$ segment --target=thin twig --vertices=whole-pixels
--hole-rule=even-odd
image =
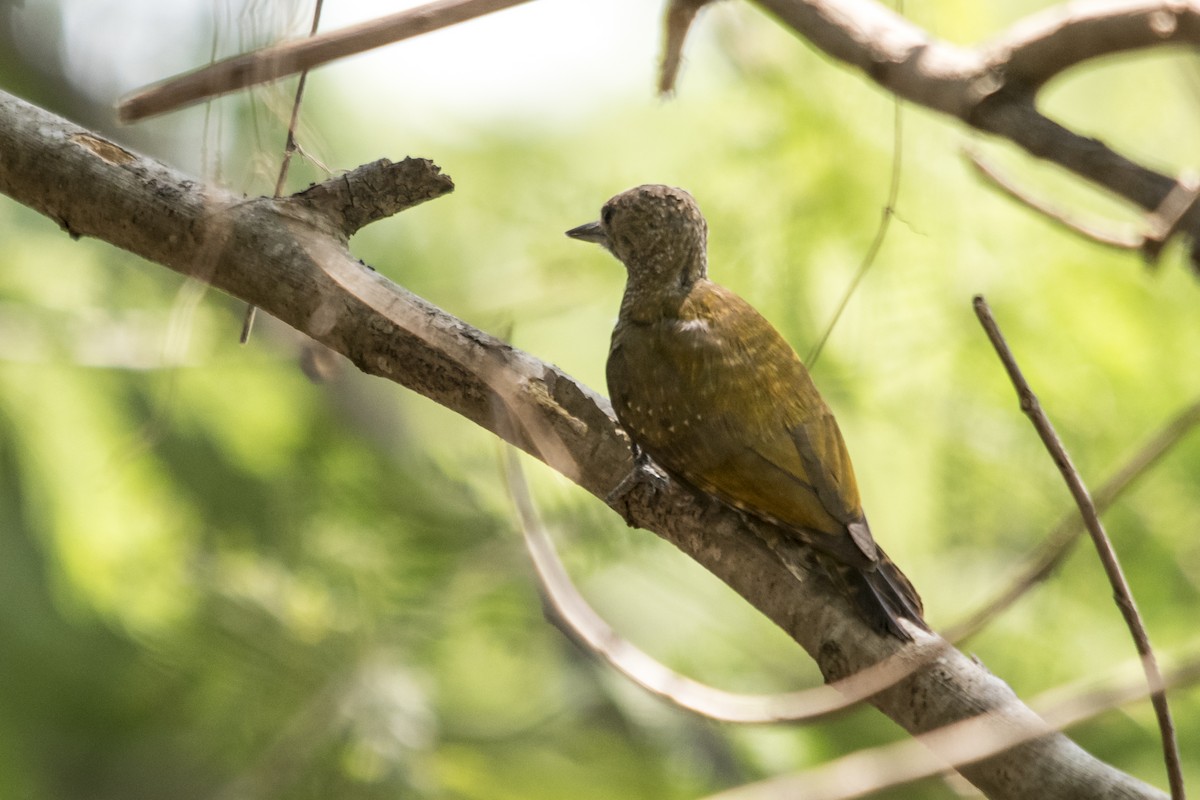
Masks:
[[[1082,517],[1075,511],[1061,519],[1034,556],[1028,559],[1027,564],[1003,591],[969,617],[945,630],[942,635],[950,641],[958,644],[977,633],[990,621],[1010,607],[1028,591],[1048,578],[1063,561],[1084,527]],[[1154,466],[1188,433],[1200,423],[1200,400],[1196,400],[1173,418],[1150,438],[1144,445],[1093,494],[1097,513],[1103,513],[1131,485]]]
[[[1143,246],[1143,238],[1134,234],[1123,234],[1104,230],[1099,226],[1081,221],[1067,212],[1045,201],[1035,197],[1000,172],[997,167],[985,160],[981,154],[972,148],[964,148],[963,153],[978,173],[1004,193],[1054,222],[1077,234],[1101,244],[1125,250],[1137,250]]]
[[[1157,208],[1147,216],[1148,229],[1142,241],[1142,255],[1149,265],[1156,264],[1166,244],[1179,230],[1187,216],[1200,201],[1200,180],[1194,172],[1187,171],[1179,177],[1175,185]]]
[[[746,724],[769,724],[783,722],[815,722],[855,706],[925,667],[949,646],[943,639],[930,637],[873,666],[828,685],[793,692],[761,695],[728,692],[694,680],[665,666],[615,631],[587,602],[572,581],[535,509],[515,447],[505,447],[504,471],[523,536],[542,589],[548,616],[563,632],[606,661],[616,671],[645,690],[684,709],[717,721]]]
[[[116,110],[122,122],[128,123],[173,110],[229,92],[272,81],[342,58],[455,24],[523,3],[529,0],[438,0],[425,5],[321,35],[285,43],[227,59],[140,90],[120,101]]]
[[[274,191],[274,197],[279,199],[283,194],[292,157],[298,147],[295,134],[307,79],[308,69],[304,69],[300,74],[292,108],[280,169]],[[240,336],[240,343],[245,344],[249,340],[256,316],[257,308],[254,304],[247,304]],[[323,7],[323,0],[316,0],[309,36],[310,38],[316,36]]]
[[[856,273],[844,292],[837,307],[818,340],[809,353],[805,362],[810,369],[814,366],[834,329],[859,285],[875,262],[887,235],[891,221],[894,216],[900,188],[902,169],[903,120],[901,98],[895,95],[894,100],[893,127],[893,150],[890,180],[887,199],[874,237],[864,256]]]
[[[1161,733],[1166,766],[1173,800],[1185,800],[1185,791],[1177,740],[1161,674],[1142,619],[1137,609],[1132,593],[1111,543],[1106,534],[1089,493],[1079,473],[1015,360],[983,296],[974,297],[975,312],[1002,362],[1017,392],[1022,410],[1030,419],[1068,486],[1078,506],[1114,592],[1114,598],[1129,628],[1142,663]]]
[[[681,63],[684,42],[699,10],[712,0],[669,0],[664,21],[663,54],[660,69],[658,90],[661,95],[667,95],[674,91],[676,80]]]
[[[300,74],[286,137],[284,152],[279,173],[275,187],[274,196],[277,198],[282,196],[289,170],[291,160],[298,147],[296,139],[296,131],[309,69],[305,68]],[[309,37],[316,37],[323,6],[323,0],[316,0]]]

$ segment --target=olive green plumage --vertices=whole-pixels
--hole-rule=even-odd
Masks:
[[[568,231],[571,237],[603,244],[627,267],[628,279],[607,363],[607,379],[616,416],[635,444],[670,474],[780,528],[788,536],[833,558],[832,576],[852,594],[877,626],[907,640],[910,636],[896,620],[905,617],[923,627],[920,598],[904,576],[875,544],[863,513],[851,463],[838,427],[798,356],[772,325],[741,297],[707,279],[706,223],[692,197],[680,189],[653,185],[634,188],[612,198],[603,207],[601,220]]]

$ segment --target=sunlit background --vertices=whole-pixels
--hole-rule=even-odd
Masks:
[[[242,304],[93,240],[71,241],[52,221],[0,199],[0,798],[693,798],[905,736],[872,708],[814,726],[736,727],[705,722],[634,689],[547,624],[505,486],[497,440],[449,411],[342,363],[320,384],[300,370],[306,341],[268,318],[239,346]],[[605,252],[565,239],[563,230],[594,218],[609,195],[642,182],[688,187],[710,219],[711,274],[755,303],[803,354],[819,338],[876,232],[895,154],[894,101],[858,75],[830,62],[748,3],[718,3],[700,16],[673,99],[654,96],[662,7],[639,0],[539,0],[319,70],[309,78],[299,142],[311,157],[292,168],[292,189],[377,158],[430,157],[455,179],[455,193],[365,229],[351,244],[358,257],[411,290],[603,391],[603,366],[624,274]],[[1098,484],[1200,393],[1200,287],[1175,248],[1157,269],[1065,233],[976,180],[960,150],[976,146],[1029,189],[1120,230],[1136,230],[1137,215],[1012,149],[917,108],[904,108],[899,212],[876,264],[854,296],[813,373],[845,431],[874,531],[922,592],[932,625],[950,626],[1002,588],[1071,503],[971,312],[971,296],[985,293],[1033,385],[1088,481]],[[273,191],[294,80],[124,128],[114,123],[114,101],[147,83],[308,29],[312,6],[275,0],[158,2],[0,1],[0,87],[188,171],[252,195]],[[707,573],[557,475],[529,462],[535,498],[584,594],[619,631],[675,669],[726,689],[763,693],[815,685],[817,670],[796,646]],[[1080,546],[1062,570],[968,645],[1026,699],[1065,683],[1101,678],[1134,654],[1094,554]],[[1200,434],[1191,435],[1105,516],[1162,657],[1195,653],[1200,579]],[[1171,175],[1198,162],[1200,62],[1178,50],[1092,64],[1047,87],[1043,107],[1055,117]],[[1165,785],[1154,715],[1143,704],[1108,712],[1069,733],[1096,756],[1157,785]],[[904,13],[936,35],[969,45],[1048,3],[907,0]],[[1172,696],[1191,784],[1200,780],[1200,694],[1187,689]],[[327,3],[323,30],[390,13],[413,3]],[[933,779],[883,796],[950,799],[957,788]]]

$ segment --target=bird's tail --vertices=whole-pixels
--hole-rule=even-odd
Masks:
[[[843,574],[834,576],[839,585],[843,585],[870,622],[880,631],[890,633],[905,641],[913,639],[911,635],[898,621],[905,618],[927,632],[929,628],[923,617],[923,606],[920,596],[907,578],[883,550],[877,548],[878,559],[873,568],[866,569],[836,565],[835,570]]]
[[[783,540],[772,543],[772,547],[791,573],[804,580],[802,572],[818,568],[826,574],[837,588],[852,601],[872,627],[881,632],[893,635],[904,641],[912,641],[912,636],[899,621],[904,618],[926,632],[930,630],[923,618],[923,605],[919,595],[905,575],[880,548],[876,547],[876,560],[868,566],[851,565],[826,553],[792,541]]]

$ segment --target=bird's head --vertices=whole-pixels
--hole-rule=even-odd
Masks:
[[[662,185],[643,185],[625,191],[608,200],[602,208],[600,220],[579,226],[566,232],[570,237],[603,245],[627,267],[629,280],[628,290],[661,293],[686,292],[696,280],[706,277],[706,243],[707,225],[694,199],[687,191]]]

